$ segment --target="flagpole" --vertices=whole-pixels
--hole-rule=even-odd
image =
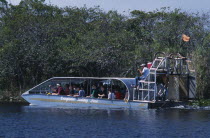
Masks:
[[[190,37],[184,34],[182,34],[182,40],[185,42],[187,42],[185,43],[187,47],[186,57],[189,57],[189,47],[188,49],[189,46],[187,45],[190,43]],[[188,41],[189,43],[187,44]]]

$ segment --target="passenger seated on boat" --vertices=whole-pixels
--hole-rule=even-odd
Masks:
[[[65,94],[68,95],[70,94],[69,84],[66,84],[65,87]]]
[[[144,69],[140,70],[142,69],[138,69],[138,71],[141,75],[142,76],[138,77],[135,78],[136,82],[136,86],[140,86],[141,85],[139,81],[141,80],[145,80],[149,73],[150,72],[146,65],[147,64],[141,64],[140,67]]]
[[[65,91],[63,89],[60,84],[55,85],[57,86],[56,91],[57,95],[65,95]]]
[[[74,90],[74,95],[78,95],[80,89],[78,88],[80,87],[75,87]]]
[[[98,98],[98,90],[97,90],[95,85],[92,86],[91,96],[89,97],[94,98]]]
[[[117,90],[115,90],[115,98],[117,99],[121,99],[122,98],[122,94]]]
[[[72,86],[70,84],[69,89],[69,96],[73,96],[74,95],[74,91]]]
[[[85,92],[83,87],[82,86],[79,92],[79,97],[85,97]]]
[[[105,86],[101,86],[98,94],[98,98],[107,98],[107,92],[104,87]]]
[[[85,92],[83,87],[81,87],[78,93],[79,94],[74,95],[74,97],[85,97]]]
[[[111,90],[110,88],[108,91],[108,99],[110,100],[114,100],[115,99],[115,95]]]

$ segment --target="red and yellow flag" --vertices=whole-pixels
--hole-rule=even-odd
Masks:
[[[182,34],[182,40],[186,42],[188,42],[190,39],[190,37],[184,34]]]

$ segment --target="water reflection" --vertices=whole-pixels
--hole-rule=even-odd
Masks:
[[[89,137],[158,137],[201,137],[206,137],[210,135],[210,132],[206,129],[210,127],[210,110],[196,110],[174,109],[162,109],[158,110],[154,109],[150,110],[146,109],[142,110],[130,110],[126,109],[122,110],[105,109],[101,110],[95,109],[80,109],[74,108],[70,109],[60,108],[42,108],[34,106],[3,105],[0,105],[0,137],[29,137],[33,136],[42,137]]]
[[[22,112],[23,106],[19,104],[9,103],[0,103],[0,113],[4,113],[15,112]]]

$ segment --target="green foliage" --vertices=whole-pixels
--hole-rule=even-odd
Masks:
[[[201,100],[197,100],[189,103],[189,105],[202,107],[206,106],[210,106],[210,100],[208,99],[199,99]]]
[[[198,83],[198,87],[202,92],[200,97],[204,97],[209,94],[209,83],[202,81],[207,81],[209,72],[209,36],[208,15],[191,14],[183,12],[178,9],[172,10],[165,8],[151,12],[138,11],[136,10],[131,12],[131,18],[121,15],[115,11],[104,12],[99,7],[91,8],[81,7],[83,8],[71,7],[59,8],[55,6],[45,4],[43,0],[22,0],[19,5],[8,5],[6,1],[0,0],[0,13],[0,86],[2,90],[14,90],[21,91],[38,83],[48,78],[55,76],[105,76],[134,77],[138,65],[143,62],[152,61],[154,53],[160,51],[168,53],[173,52],[184,52],[182,53],[192,52],[194,61],[199,62],[196,66]],[[191,43],[182,42],[181,36],[184,33],[191,37]],[[206,56],[203,60],[202,55],[205,54]]]
[[[209,46],[206,48],[200,46],[200,47],[197,48],[194,53],[193,56],[195,63],[198,63],[196,64],[195,65],[196,74],[197,86],[197,93],[199,98],[210,98],[210,80],[209,82],[210,74],[210,57],[209,55],[210,51]]]

